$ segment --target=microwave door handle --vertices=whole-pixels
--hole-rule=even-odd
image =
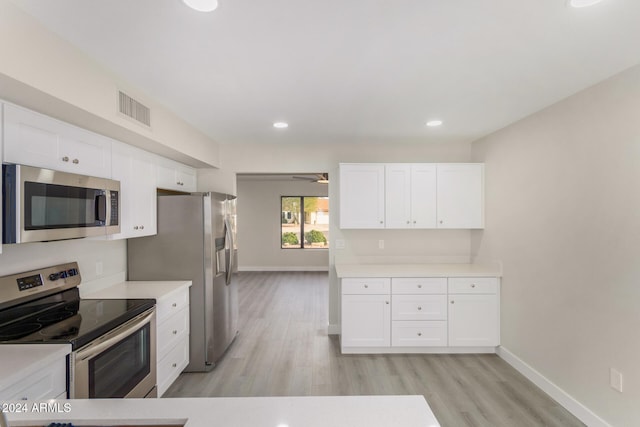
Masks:
[[[106,200],[106,194],[98,194],[95,199],[95,218],[97,221],[106,222],[106,213],[107,215],[106,209],[107,205]]]

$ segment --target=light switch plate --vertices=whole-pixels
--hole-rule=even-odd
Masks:
[[[623,390],[623,378],[622,373],[613,368],[610,368],[610,386],[614,389],[620,392],[624,391]]]

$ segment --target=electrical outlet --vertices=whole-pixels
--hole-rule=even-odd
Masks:
[[[617,391],[622,393],[623,389],[623,377],[622,373],[613,368],[610,368],[610,386]]]
[[[103,262],[101,261],[96,261],[96,276],[101,276],[103,273]]]
[[[384,250],[385,245],[385,241],[383,240],[379,240],[378,243],[378,248],[382,250],[383,248]]]

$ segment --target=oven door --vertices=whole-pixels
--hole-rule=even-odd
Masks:
[[[134,398],[155,397],[156,377],[156,345],[155,308],[147,311],[74,352],[71,357],[69,398]]]

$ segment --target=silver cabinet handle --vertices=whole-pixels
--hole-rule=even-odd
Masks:
[[[366,284],[365,283],[364,288],[368,288],[368,285]]]
[[[449,303],[454,304],[454,300],[453,300]]]
[[[422,307],[420,306],[417,307],[418,310],[422,310]]]
[[[471,288],[475,288],[477,286],[475,284],[471,284]]]
[[[173,307],[177,307],[177,303],[173,303],[172,306]]]
[[[416,221],[414,219],[413,223],[416,224]]]
[[[378,223],[383,224],[383,221],[382,220]]]
[[[409,220],[405,223],[410,224],[410,221]]]
[[[144,229],[144,225],[141,225],[140,228],[142,231]]]
[[[79,164],[79,158],[78,160],[77,158],[73,160],[72,163],[77,164]]]
[[[388,306],[390,304],[389,301],[385,301],[385,302]]]
[[[417,334],[419,337],[423,335],[421,334],[423,333],[419,332]]]
[[[174,362],[172,365],[173,368],[176,368],[177,366],[176,362],[175,364]]]
[[[416,286],[420,289],[423,287],[421,286],[423,285],[419,284]]]
[[[441,224],[443,224],[443,221],[441,220],[438,222]]]
[[[138,230],[140,228],[138,226],[134,226],[133,228],[134,230]]]
[[[177,335],[178,330],[177,332],[177,330],[173,330],[172,333],[175,335]]]
[[[63,158],[62,156],[62,161],[67,162],[69,161],[69,157],[68,156],[64,156]]]

